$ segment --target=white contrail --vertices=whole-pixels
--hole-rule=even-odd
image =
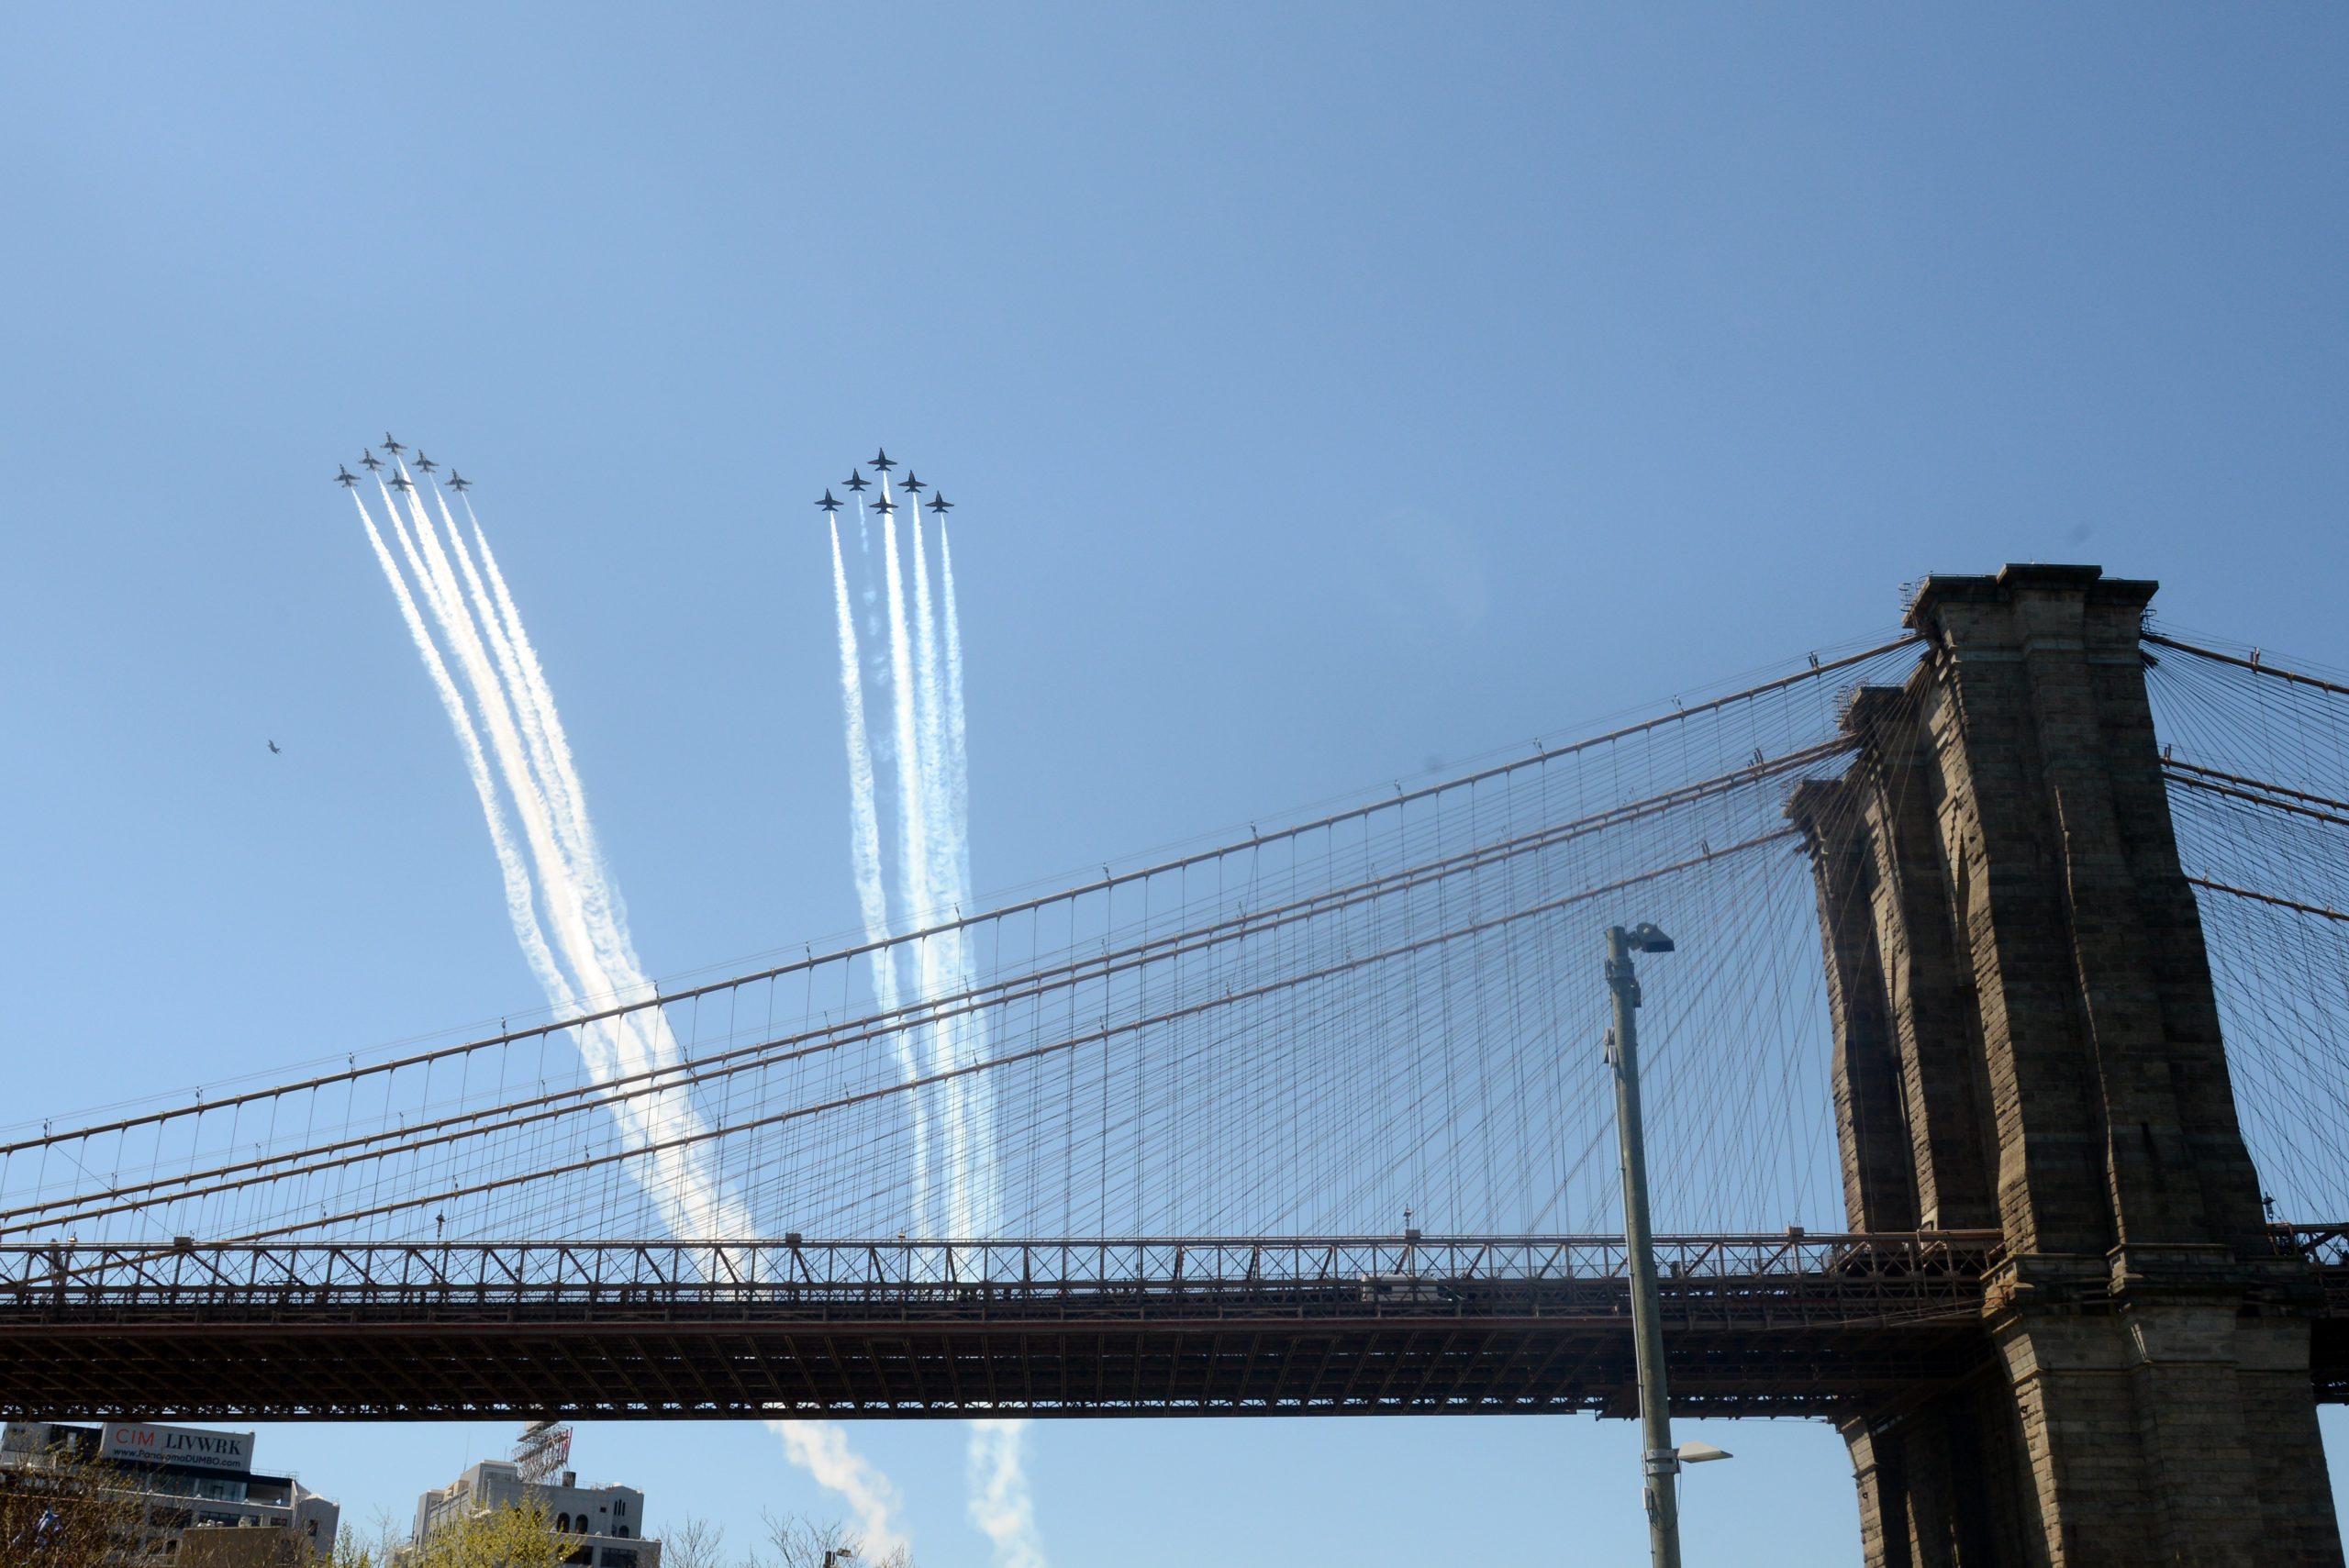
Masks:
[[[884,1473],[850,1449],[843,1429],[835,1422],[770,1419],[765,1424],[781,1437],[789,1461],[806,1470],[818,1483],[843,1497],[856,1516],[861,1562],[885,1562],[893,1553],[910,1551],[910,1541],[895,1519],[903,1504],[898,1492]]]
[[[968,778],[965,711],[963,699],[963,656],[949,530],[942,514],[940,525],[941,592],[943,623],[946,765],[949,791],[948,816],[958,827],[956,881],[957,896],[967,904],[972,893],[968,850]]]
[[[552,698],[508,593],[491,594],[443,501],[440,506],[452,552],[521,725],[520,729],[552,820],[565,873],[577,893],[596,964],[618,994],[634,1001],[652,995],[627,930],[623,903],[612,886],[584,810],[584,798]],[[740,1236],[750,1229],[750,1219],[723,1198],[722,1184],[699,1153],[680,1162],[664,1151],[657,1158],[666,1175],[683,1181],[697,1216],[693,1235],[715,1238]],[[707,1129],[685,1090],[674,1087],[629,1101],[645,1108],[640,1120],[648,1140],[672,1142]],[[628,1034],[623,1060],[674,1067],[683,1059],[662,1012],[651,1008],[612,1022]],[[495,563],[476,518],[473,530],[484,561]]]
[[[1022,1465],[1021,1443],[1026,1419],[986,1418],[971,1421],[968,1449],[969,1518],[990,1540],[996,1568],[1047,1568],[1047,1561],[1035,1523],[1032,1502]]]
[[[477,733],[447,667],[423,622],[406,583],[363,504],[354,492],[352,497],[370,543],[457,739],[484,817],[501,874],[510,920],[532,973],[551,995],[564,987],[537,918],[528,871],[512,840]]]
[[[937,905],[930,881],[930,828],[919,738],[919,706],[903,572],[895,525],[885,511],[883,531],[899,836],[898,879],[901,893],[900,919],[911,929],[930,921]],[[968,1165],[959,1077],[943,1085],[949,1179],[946,1198],[949,1234],[970,1236]],[[926,1002],[940,992],[935,949],[924,940],[914,953],[918,999]],[[941,1027],[933,1021],[918,1027],[931,1040],[930,1072],[935,1074],[952,1066]],[[888,479],[882,475],[883,500],[888,500]]]
[[[874,944],[872,959],[876,1002],[885,1012],[894,1012],[900,1004],[894,948],[890,946],[885,881],[882,868],[874,774],[863,703],[861,656],[836,521],[830,530],[846,746],[851,786],[852,862],[867,942]],[[909,1093],[914,1164],[911,1212],[918,1233],[930,1231],[927,1114],[918,1089]],[[921,1074],[910,1030],[900,1029],[895,1032],[901,1069],[909,1083]]]
[[[548,783],[532,773],[530,752],[518,730],[514,710],[529,706],[522,690],[508,691],[493,670],[480,628],[503,632],[484,594],[472,607],[419,499],[409,493],[410,528],[402,525],[397,506],[387,490],[384,497],[404,555],[465,677],[521,823],[546,908],[569,978],[540,976],[553,1006],[574,1011],[581,996],[642,995],[651,989],[632,962],[615,974],[606,962],[626,941],[612,932],[612,901],[600,889],[589,894],[582,882],[602,883],[597,874],[582,878],[567,848],[582,841],[576,816],[555,811]],[[674,1231],[696,1238],[743,1235],[750,1228],[749,1217],[727,1196],[698,1150],[670,1147],[656,1151],[651,1167],[634,1173]],[[573,1030],[591,1077],[599,1083],[679,1059],[663,1018],[613,1019]],[[639,1149],[701,1130],[702,1124],[680,1092],[626,1099],[612,1106],[624,1140]],[[509,646],[498,662],[511,670],[518,668]],[[567,805],[577,802],[576,787],[565,792]],[[466,575],[481,587],[468,560]]]
[[[909,523],[918,763],[916,770],[928,859],[922,872],[934,914],[961,902],[952,884],[961,825],[951,818],[944,768],[938,629],[934,614],[918,500],[915,492]],[[979,1167],[975,1100],[985,1093],[985,1084],[958,1073],[945,1084],[953,1189],[954,1235],[973,1238],[987,1228],[989,1176]],[[923,999],[927,1003],[963,983],[961,932],[952,929],[921,940],[918,951]],[[930,1024],[933,1073],[950,1073],[966,1064],[956,1020],[940,1019]]]
[[[451,550],[443,551],[419,501],[411,494],[412,537],[389,490],[378,485],[405,560],[470,685],[528,839],[542,895],[578,984],[563,973],[540,923],[529,870],[507,824],[479,730],[398,567],[362,502],[353,498],[369,539],[460,741],[503,874],[510,919],[534,975],[553,1006],[562,1012],[580,1012],[579,992],[639,999],[651,994],[626,928],[625,907],[603,866],[575,768],[549,684],[477,517],[466,506],[487,583],[469,554],[443,498],[439,506]],[[635,1173],[673,1233],[697,1238],[747,1237],[752,1221],[704,1162],[701,1151],[662,1150],[652,1169]],[[792,1459],[852,1503],[871,1540],[883,1551],[904,1544],[891,1519],[896,1495],[886,1477],[848,1451],[844,1433],[828,1426],[777,1422]],[[656,1009],[573,1030],[591,1076],[599,1083],[652,1063],[673,1065],[681,1056],[664,1017]],[[684,1090],[628,1099],[614,1107],[623,1140],[639,1150],[705,1129]]]
[[[963,684],[963,656],[950,545],[944,515],[941,513],[939,544],[941,670],[940,769],[942,799],[937,810],[951,838],[950,852],[937,873],[939,882],[951,888],[957,908],[969,907],[973,894],[970,874],[966,729]],[[987,1152],[994,1148],[993,1082],[985,1077],[968,1078],[972,1141],[979,1152],[977,1215],[985,1234],[993,1235],[1000,1223],[1000,1185]],[[989,1054],[987,1018],[984,1013],[971,1013],[959,1020],[959,1066],[985,1060]],[[973,978],[965,936],[959,929],[951,934],[949,981],[952,989],[965,989]]]

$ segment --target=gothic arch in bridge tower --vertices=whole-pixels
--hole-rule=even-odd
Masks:
[[[1977,1369],[1960,1387],[1922,1400],[1894,1399],[1842,1421],[1860,1490],[1866,1562],[1877,1565],[2342,1564],[2343,1555],[2310,1389],[2310,1331],[2318,1288],[2305,1262],[2277,1255],[2235,1112],[2198,907],[2181,871],[2144,684],[2141,626],[2154,584],[2103,578],[2094,567],[2009,567],[1996,577],[1929,578],[1908,614],[1928,648],[1908,683],[1857,693],[1844,721],[1859,748],[1843,779],[1802,785],[1788,806],[1812,856],[1834,1033],[1834,1091],[1848,1219],[1854,1231],[1995,1227],[2004,1252],[1988,1278]]]

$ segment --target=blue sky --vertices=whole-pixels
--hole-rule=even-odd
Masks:
[[[534,1006],[454,747],[328,472],[387,426],[467,469],[554,682],[647,962],[670,974],[852,927],[825,555],[806,502],[881,440],[955,493],[972,709],[975,879],[1019,884],[1520,740],[1889,624],[1903,581],[2017,560],[2085,559],[2161,580],[2169,619],[2342,663],[2349,22],[2327,8],[1984,7],[1931,16],[1816,9],[1181,6],[1177,7],[242,7],[202,13],[17,6],[0,18],[0,519],[1,949],[14,1100],[30,1116],[262,1069]],[[1631,1428],[1520,1418],[1431,1423],[1059,1423],[1030,1437],[1042,1533],[1057,1563],[1623,1558],[1639,1540]],[[1690,1478],[1691,1561],[1852,1561],[1857,1540],[1840,1441],[1800,1424],[1701,1429],[1742,1458]],[[579,1467],[645,1486],[661,1516],[825,1506],[755,1428],[588,1428]],[[511,1433],[431,1426],[268,1430],[261,1451],[358,1507],[396,1509]],[[943,1423],[857,1429],[905,1491],[926,1563],[986,1561],[962,1516],[962,1429]]]

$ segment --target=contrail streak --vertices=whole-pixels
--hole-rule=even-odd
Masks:
[[[962,648],[949,530],[942,515],[940,525],[941,592],[943,618],[946,751],[950,818],[959,826],[955,885],[959,898],[967,904],[972,893],[968,849],[968,775]]]
[[[941,692],[934,704],[941,711],[938,746],[941,797],[937,811],[951,840],[936,875],[937,882],[951,888],[958,909],[971,903],[966,740],[959,621],[946,521],[940,516],[940,608],[943,627],[932,627],[942,645]],[[970,1137],[979,1152],[977,1217],[984,1234],[993,1235],[1000,1221],[1000,1185],[987,1152],[994,1148],[993,1084],[974,1082],[969,1098]],[[961,1021],[958,1062],[985,1060],[988,1053],[988,1025],[985,1016],[973,1015]],[[959,928],[952,932],[948,977],[952,989],[966,988],[972,977],[966,935]]]
[[[1047,1568],[1047,1562],[1035,1524],[1032,1503],[1022,1464],[1021,1444],[1026,1419],[985,1418],[972,1421],[968,1451],[970,1497],[966,1507],[972,1523],[990,1540],[996,1568]]]
[[[770,1419],[765,1424],[783,1439],[787,1459],[806,1470],[813,1479],[846,1500],[857,1519],[859,1560],[885,1565],[895,1554],[909,1551],[909,1541],[895,1520],[903,1502],[892,1482],[872,1463],[850,1450],[843,1429],[835,1422]]]
[[[581,813],[575,773],[559,740],[561,721],[546,722],[552,703],[534,703],[510,629],[501,619],[443,507],[472,600],[417,496],[409,491],[406,524],[389,490],[379,485],[400,550],[465,679],[521,825],[562,962],[557,965],[541,935],[536,953],[521,921],[516,929],[551,1005],[575,1010],[581,996],[642,995],[649,988],[630,950]],[[751,1222],[698,1154],[684,1161],[658,1157],[641,1183],[674,1232],[719,1239],[748,1232]],[[591,1077],[599,1082],[680,1058],[663,1018],[584,1025],[574,1032]],[[635,1146],[657,1145],[706,1127],[684,1095],[666,1095],[640,1107],[615,1107],[621,1137]]]
[[[852,860],[866,940],[876,945],[873,954],[874,991],[882,1008],[894,1012],[900,1005],[893,948],[883,945],[889,933],[872,756],[864,713],[861,658],[837,522],[831,527],[831,550],[841,661],[841,677],[851,790]],[[927,1117],[923,1100],[915,1093],[910,1098],[914,1165],[912,1208],[917,1229],[926,1234],[930,1229]],[[921,1073],[910,1030],[899,1029],[896,1035],[901,1068],[909,1083]]]
[[[928,858],[922,873],[933,906],[955,893],[954,872],[961,825],[950,816],[942,732],[939,644],[918,495],[909,517],[918,765],[917,772]],[[946,1094],[955,1235],[968,1237],[980,1234],[993,1206],[986,1200],[990,1173],[979,1169],[974,1100],[987,1089],[959,1076],[951,1080]],[[924,940],[919,946],[922,995],[926,1002],[960,986],[963,967],[961,933],[949,931]],[[930,1026],[933,1071],[948,1071],[963,1063],[957,1023],[941,1018]]]
[[[502,877],[509,918],[531,971],[552,999],[566,987],[552,961],[536,915],[528,872],[511,837],[476,730],[448,669],[421,618],[407,585],[363,504],[354,492],[352,497],[370,543],[457,739],[485,820]]]

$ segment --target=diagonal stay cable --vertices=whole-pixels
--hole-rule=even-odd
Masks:
[[[1820,678],[1917,645],[1923,638],[1912,633],[1874,647],[1682,708],[1560,745],[1538,748],[1529,755],[1265,832],[968,915],[937,921],[898,935],[850,944],[772,967],[623,1003],[565,1018],[206,1101],[171,1106],[84,1125],[64,1132],[0,1143],[0,1156],[254,1104],[502,1047],[640,1012],[800,973],[1120,888],[1269,845],[1297,840],[1406,805],[1521,772]]]
[[[226,1240],[242,1243],[387,1215],[619,1163],[917,1091],[926,1087],[1072,1050],[1236,1005],[1439,947],[1796,837],[1800,829],[1789,826],[1739,843],[1553,898],[1537,905],[1308,972],[1234,991],[1151,1017],[1131,1019],[998,1057],[771,1114],[726,1128],[708,1129],[534,1171],[391,1200],[299,1223],[263,1229]]]
[[[184,1202],[609,1107],[626,1100],[711,1082],[890,1035],[901,1029],[1009,1005],[1246,939],[1639,820],[1812,765],[1849,750],[1850,740],[1839,738],[1600,812],[1278,906],[967,989],[956,994],[587,1084],[174,1175],[61,1196],[0,1210],[0,1234]]]

